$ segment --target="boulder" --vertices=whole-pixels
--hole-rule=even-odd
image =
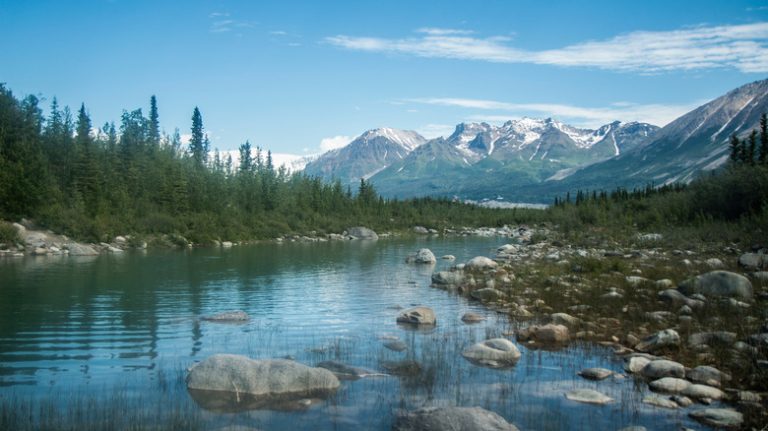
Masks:
[[[627,372],[634,373],[640,373],[647,364],[651,362],[651,359],[641,356],[633,356],[629,357],[624,366],[624,368]]]
[[[397,323],[401,323],[419,325],[436,325],[436,317],[434,312],[431,308],[419,306],[421,307],[415,307],[404,310],[396,319]]]
[[[710,426],[728,428],[739,428],[743,423],[743,415],[735,410],[728,408],[707,408],[690,412],[689,416],[700,422]]]
[[[540,343],[565,343],[570,341],[569,329],[565,325],[547,324],[547,325],[539,326],[534,325],[519,331],[518,330],[517,339],[521,341],[532,341]]]
[[[582,377],[589,380],[602,380],[614,374],[613,371],[603,368],[589,368],[579,371],[577,374]]]
[[[725,264],[720,259],[716,258],[710,258],[705,260],[705,262],[710,268],[717,269],[725,267]]]
[[[594,390],[588,389],[578,389],[576,390],[570,391],[565,394],[565,397],[570,400],[584,403],[597,404],[607,404],[613,402],[614,400],[606,395]]]
[[[452,261],[456,259],[454,255],[443,255],[440,259]]]
[[[506,297],[506,294],[496,289],[489,287],[480,289],[471,292],[471,297],[478,300],[485,302],[493,301],[497,301]]]
[[[222,241],[221,244],[221,248],[232,248],[234,244],[230,241]]]
[[[326,395],[336,390],[340,385],[339,381],[333,373],[323,368],[314,368],[289,360],[275,359],[253,360],[244,356],[227,354],[218,354],[209,357],[191,368],[186,378],[187,388],[191,390],[225,392],[264,397],[301,397]]]
[[[15,222],[11,225],[16,229],[18,237],[19,238],[25,238],[27,231],[27,229],[22,225],[18,223]]]
[[[317,364],[317,367],[329,370],[340,380],[356,380],[376,373],[360,368],[354,367],[335,361],[324,361]]]
[[[515,364],[520,358],[521,354],[515,344],[508,340],[503,338],[494,338],[473,345],[463,351],[462,356],[469,360],[483,365],[498,366],[507,366]]]
[[[393,351],[400,352],[404,351],[408,349],[407,345],[402,341],[398,340],[392,340],[384,343],[384,347],[388,349]]]
[[[481,322],[486,320],[485,316],[481,315],[477,313],[470,312],[466,312],[461,318],[462,321],[466,323],[476,323]]]
[[[665,329],[645,338],[635,346],[635,349],[640,351],[653,353],[668,348],[677,348],[680,344],[680,336],[674,329]]]
[[[393,427],[394,431],[458,430],[465,431],[517,431],[518,429],[496,413],[477,407],[428,407],[399,415]]]
[[[498,263],[489,258],[482,256],[478,256],[471,259],[466,263],[464,268],[468,270],[483,270],[496,268],[498,265]]]
[[[729,347],[736,342],[737,334],[732,332],[722,331],[712,331],[708,332],[699,332],[689,335],[688,340],[688,345],[691,347],[702,345]]]
[[[356,239],[365,240],[378,240],[378,235],[374,231],[368,228],[364,227],[351,227],[347,229],[347,234],[352,237]]]
[[[558,325],[564,325],[570,329],[579,327],[581,323],[581,319],[573,316],[566,313],[554,313],[550,315],[551,323]]]
[[[417,376],[421,371],[421,365],[417,362],[413,360],[403,360],[401,361],[383,361],[381,364],[383,368],[394,375],[408,377]]]
[[[692,384],[686,388],[681,392],[683,396],[684,395],[697,400],[707,399],[712,400],[719,400],[725,398],[725,393],[719,389],[714,387],[700,384]]]
[[[679,378],[671,377],[666,377],[650,382],[649,385],[650,389],[654,391],[663,393],[676,394],[680,393],[686,389],[691,383],[685,380]]]
[[[744,269],[753,270],[768,269],[768,255],[760,253],[745,253],[740,256],[738,262],[740,266],[746,268]]]
[[[407,263],[428,264],[434,264],[437,260],[435,256],[432,251],[426,248],[422,248],[413,255],[407,257],[406,260]]]
[[[250,320],[250,316],[245,312],[241,310],[236,310],[232,311],[227,311],[218,313],[213,315],[205,316],[201,318],[203,320],[222,323],[239,323],[246,322]]]
[[[660,359],[651,361],[639,372],[645,377],[649,379],[657,379],[665,377],[685,378],[685,367],[680,363],[668,360]]]
[[[422,226],[414,226],[413,228],[413,232],[417,234],[421,234],[424,235],[429,234],[429,230],[426,228]]]
[[[464,283],[465,279],[464,273],[461,271],[440,271],[435,273],[431,276],[431,280],[433,284],[441,286],[456,286],[460,285]]]
[[[753,296],[753,288],[751,283],[748,278],[742,275],[727,271],[716,270],[685,280],[677,288],[684,294],[689,295],[697,293],[712,297],[730,297],[751,300]]]
[[[730,375],[710,366],[697,366],[686,373],[686,378],[695,383],[699,383],[711,386],[720,387],[722,383],[732,380]]]
[[[82,244],[74,242],[71,242],[64,245],[64,248],[69,251],[69,256],[94,256],[100,254],[94,248],[89,245]]]
[[[668,398],[655,395],[650,395],[643,398],[643,403],[659,407],[671,409],[676,409],[680,406],[675,402]]]

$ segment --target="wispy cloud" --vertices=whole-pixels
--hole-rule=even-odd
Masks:
[[[254,26],[253,22],[233,19],[228,12],[214,12],[208,15],[211,20],[209,32],[214,33],[226,33],[244,29],[253,28]]]
[[[553,116],[580,126],[591,127],[597,127],[616,120],[625,121],[640,121],[662,126],[700,105],[705,101],[700,101],[692,103],[675,105],[655,104],[636,104],[628,102],[617,102],[604,107],[583,107],[564,104],[546,103],[510,103],[491,100],[456,98],[422,98],[407,100],[412,103],[464,108],[478,110],[497,111],[491,114],[473,114],[467,117],[467,120],[497,122],[506,121],[520,115],[543,116]],[[505,112],[500,115],[499,111]]]
[[[555,49],[536,51],[523,50],[511,46],[509,37],[501,36],[480,38],[465,30],[437,29],[430,28],[417,30],[418,36],[394,39],[340,35],[324,38],[325,42],[347,49],[361,51],[405,54],[424,57],[484,61],[490,62],[542,64],[566,67],[588,67],[627,72],[655,73],[679,70],[696,70],[720,68],[732,68],[744,72],[768,72],[768,21],[746,25],[700,26],[668,31],[638,31],[616,36],[605,40],[587,41]]]
[[[349,144],[354,138],[349,136],[337,135],[339,136],[335,136],[322,139],[320,143],[320,148],[322,152],[330,151],[331,150],[341,148]]]
[[[423,126],[416,129],[419,134],[428,139],[436,138],[442,136],[449,136],[454,130],[456,126],[445,124],[427,124]]]

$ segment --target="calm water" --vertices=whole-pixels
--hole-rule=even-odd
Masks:
[[[118,405],[119,416],[152,422],[174,412],[193,417],[210,428],[233,424],[266,429],[389,429],[396,411],[434,405],[482,406],[498,413],[522,429],[616,429],[635,424],[658,430],[690,425],[685,410],[665,410],[641,404],[646,388],[631,378],[594,383],[575,376],[583,367],[600,366],[621,372],[621,364],[608,349],[579,343],[554,352],[521,348],[522,360],[512,369],[496,370],[474,366],[460,356],[461,349],[514,328],[519,324],[461,298],[428,286],[433,268],[403,264],[406,255],[426,245],[438,255],[453,254],[459,263],[477,255],[491,255],[504,238],[445,238],[306,244],[264,244],[223,250],[155,251],[92,258],[38,257],[0,261],[0,404],[5,410],[40,405],[54,412],[69,412],[88,403],[90,413]],[[184,388],[184,368],[214,353],[235,353],[257,358],[291,357],[310,366],[329,359],[382,372],[382,361],[417,360],[422,371],[413,377],[374,377],[344,382],[335,396],[299,411],[210,412],[196,405]],[[436,329],[417,332],[395,324],[396,308],[418,304],[433,306],[439,318]],[[597,389],[621,401],[604,407],[566,401],[563,392],[580,387]],[[199,321],[199,316],[234,309],[246,310],[253,320],[240,326]],[[489,316],[486,323],[463,325],[459,317],[469,310]],[[404,352],[389,351],[382,343],[396,336],[410,347]],[[62,423],[91,420],[74,416],[61,417]],[[443,261],[435,269],[450,265]]]

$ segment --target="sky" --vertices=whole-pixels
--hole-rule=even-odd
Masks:
[[[459,122],[484,121],[495,124],[525,116],[537,118],[552,117],[572,125],[594,128],[615,120],[648,122],[661,126],[692,109],[739,86],[765,77],[768,73],[768,1],[504,1],[362,1],[130,0],[72,1],[0,0],[0,80],[18,96],[38,94],[46,108],[54,97],[74,110],[84,103],[95,125],[118,120],[123,110],[143,109],[146,115],[151,94],[157,96],[161,127],[170,134],[177,127],[188,136],[193,108],[198,106],[213,147],[231,151],[246,141],[278,154],[309,155],[343,145],[370,128],[385,127],[415,130],[429,138],[450,134]]]

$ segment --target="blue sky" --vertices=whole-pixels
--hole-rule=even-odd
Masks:
[[[574,125],[595,126],[614,120],[647,121],[660,125],[737,86],[766,77],[768,70],[768,1],[549,1],[422,1],[351,2],[194,0],[180,2],[132,0],[76,1],[0,0],[0,78],[18,95],[37,94],[75,108],[84,101],[96,125],[118,120],[123,109],[147,108],[151,94],[157,95],[162,126],[168,133],[178,126],[183,134],[189,133],[192,109],[198,105],[214,147],[231,150],[246,140],[277,153],[307,154],[340,145],[367,129],[384,126],[416,130],[430,137],[448,133],[461,121],[499,122],[524,116],[554,117]]]

